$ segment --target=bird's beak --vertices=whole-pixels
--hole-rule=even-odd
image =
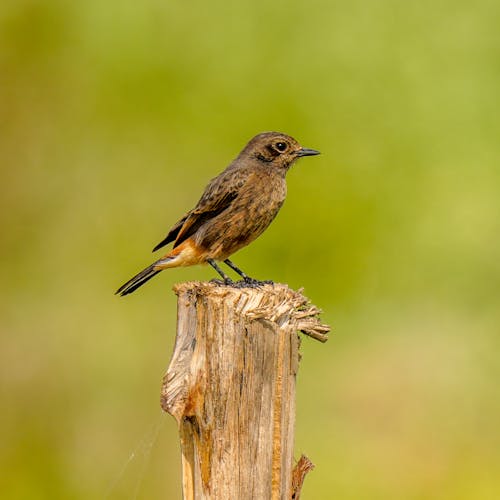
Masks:
[[[296,157],[311,156],[318,155],[321,153],[318,151],[313,149],[307,148],[301,148],[301,149],[297,151],[296,155],[298,156]]]

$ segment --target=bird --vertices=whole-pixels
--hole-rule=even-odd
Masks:
[[[243,283],[251,286],[262,282],[251,278],[228,259],[233,254],[256,239],[274,220],[285,200],[287,189],[285,177],[287,172],[298,158],[321,154],[317,150],[303,147],[291,136],[278,132],[263,132],[252,138],[226,169],[209,182],[195,207],[184,215],[170,230],[164,239],[154,247],[153,252],[173,242],[173,248],[121,286],[114,294],[122,296],[132,293],[164,269],[201,264],[210,264],[222,278],[223,284],[230,285],[235,284],[216,262],[223,262],[241,276]]]

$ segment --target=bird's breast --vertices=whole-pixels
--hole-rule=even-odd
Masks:
[[[248,244],[260,235],[266,229],[276,216],[284,202],[286,195],[286,181],[279,177],[262,174],[254,176],[243,186],[238,195],[227,209],[212,220],[207,223],[197,236],[199,244],[208,250],[209,257],[219,259],[226,258],[233,253]]]

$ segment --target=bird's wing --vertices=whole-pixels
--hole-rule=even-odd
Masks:
[[[154,250],[158,249],[174,240],[174,248],[184,241],[196,232],[199,227],[228,208],[237,196],[239,191],[249,177],[241,170],[236,171],[226,170],[216,178],[212,179],[206,188],[196,207],[179,220],[170,231],[164,240],[157,245]]]
[[[189,212],[177,222],[172,228],[164,239],[153,248],[153,252],[161,248],[171,242],[175,240],[183,225],[189,215]]]

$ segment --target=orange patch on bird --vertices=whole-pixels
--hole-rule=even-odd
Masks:
[[[175,267],[189,266],[201,263],[205,261],[206,251],[197,245],[192,239],[188,239],[163,257],[154,268],[163,269]]]

